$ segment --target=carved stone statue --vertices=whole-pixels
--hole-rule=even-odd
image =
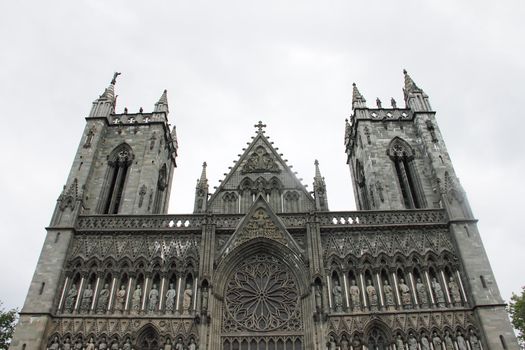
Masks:
[[[184,350],[184,346],[182,340],[182,339],[183,338],[179,337],[175,345],[175,350]]]
[[[396,109],[397,108],[397,104],[395,99],[392,97],[391,100],[391,104],[392,108]]]
[[[472,328],[470,331],[470,335],[469,339],[471,347],[472,350],[479,350],[481,349],[480,342]]]
[[[173,312],[175,303],[176,291],[173,284],[170,284],[169,287],[168,291],[166,293],[166,312]]]
[[[101,314],[107,311],[109,298],[110,293],[108,284],[105,284],[99,295],[97,305],[97,313]]]
[[[426,334],[424,332],[421,337],[420,344],[421,342],[421,350],[430,350],[430,346],[429,341]]]
[[[140,311],[141,309],[142,290],[140,285],[141,284],[137,285],[135,291],[133,292],[132,303],[132,309],[135,311]]]
[[[157,289],[157,287],[154,283],[149,293],[148,300],[149,300],[148,305],[148,310],[151,312],[155,311],[157,307],[158,304],[159,292]]]
[[[322,290],[321,285],[317,284],[315,286],[314,292],[315,290],[315,300],[316,308],[317,312],[322,312]]]
[[[68,337],[66,337],[65,341],[64,339],[64,344],[62,346],[62,350],[71,350],[71,345],[70,338]]]
[[[188,350],[196,350],[196,346],[194,338],[190,338],[190,342],[188,346]]]
[[[443,291],[440,284],[435,277],[432,280],[431,284],[436,298],[436,303],[437,303],[439,307],[445,307],[445,299]]]
[[[203,286],[201,292],[201,309],[204,314],[206,314],[208,309],[208,299],[209,295],[208,292],[208,288],[207,286]]]
[[[131,345],[130,340],[129,338],[126,338],[126,340],[122,348],[122,350],[130,350],[132,349]]]
[[[405,282],[404,279],[400,279],[399,288],[399,289],[401,296],[401,300],[404,308],[409,309],[412,307],[411,302],[410,290],[408,286]]]
[[[358,286],[357,288],[356,281],[352,279],[350,289],[350,294],[352,302],[353,310],[356,311],[360,310],[361,305],[360,300],[360,291]]]
[[[448,285],[451,297],[452,302],[457,306],[461,305],[461,300],[460,291],[457,283],[455,282],[453,277],[450,277],[450,279]]]
[[[110,349],[113,350],[119,350],[119,343],[117,338],[115,337],[112,342],[111,345]]]
[[[362,343],[360,338],[357,335],[353,337],[352,343],[352,347],[354,350],[357,349],[361,349]]]
[[[52,341],[52,342],[48,348],[48,350],[58,350],[59,348],[59,341],[58,336],[55,336]]]
[[[454,344],[452,339],[448,331],[445,331],[444,340],[444,342],[446,350],[455,350]]]
[[[77,294],[77,289],[76,285],[72,285],[69,290],[66,298],[65,305],[65,311],[68,312],[72,312],[75,305]]]
[[[385,280],[383,285],[383,289],[385,298],[385,303],[387,308],[391,308],[395,306],[394,296],[392,287],[389,284],[388,280]]]
[[[417,295],[420,303],[421,308],[427,308],[428,306],[428,297],[425,285],[422,282],[420,278],[418,278],[416,284]]]
[[[163,350],[172,350],[172,346],[170,338],[166,338],[165,344],[164,345]]]
[[[187,283],[186,286],[186,288],[184,292],[183,301],[183,313],[188,314],[191,308],[191,305],[193,293],[191,284]]]
[[[335,310],[337,312],[342,312],[343,310],[343,302],[342,289],[340,285],[338,280],[334,280],[334,286],[332,289],[332,293],[334,298]]]
[[[348,350],[350,349],[349,342],[346,336],[346,335],[343,334],[342,338],[340,342],[340,350]]]
[[[91,337],[87,345],[86,346],[85,350],[95,350],[94,338],[92,337]]]
[[[74,347],[75,350],[82,350],[83,348],[82,338],[79,337],[75,342]]]
[[[122,312],[123,311],[125,306],[126,290],[124,285],[121,285],[121,287],[119,291],[118,291],[116,295],[115,310]]]
[[[327,344],[327,350],[336,350],[337,345],[336,344],[334,337],[331,335],[330,334],[329,340]]]
[[[366,290],[370,304],[370,309],[373,310],[377,310],[378,302],[377,294],[376,290],[371,281],[372,280],[368,280]]]
[[[98,350],[105,350],[107,349],[107,345],[106,338],[103,336],[101,340],[98,345]]]
[[[417,340],[413,334],[412,332],[409,333],[408,342],[408,346],[409,350],[418,350],[418,344]]]
[[[80,306],[81,311],[85,312],[89,312],[91,305],[93,295],[93,291],[90,284],[89,283],[83,293],[81,303],[81,308]]]
[[[442,341],[440,337],[438,336],[436,332],[433,332],[432,342],[434,349],[438,349],[441,350],[442,348]]]
[[[459,350],[465,350],[469,349],[467,347],[466,341],[461,332],[458,332],[456,339],[458,347]]]
[[[405,346],[402,338],[400,334],[398,334],[396,338],[396,349],[399,350],[405,350]]]
[[[380,99],[378,98],[376,98],[376,102],[377,108],[381,109],[382,107],[382,103]]]

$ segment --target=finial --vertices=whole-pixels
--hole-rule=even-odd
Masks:
[[[124,109],[124,114],[127,114],[128,113],[128,109],[126,106]]]
[[[403,69],[403,74],[406,75],[407,74],[407,70],[405,69]]]
[[[366,107],[365,105],[366,101],[359,91],[355,83],[353,83],[352,100],[352,106],[353,108],[358,107]]]
[[[392,97],[391,100],[391,104],[392,108],[396,109],[397,108],[397,104],[395,99]]]
[[[139,113],[143,113],[143,109],[141,106],[139,109]]]
[[[115,72],[111,81],[111,85],[115,85],[117,77],[122,74],[119,72]]]
[[[376,98],[376,104],[379,109],[383,108],[382,107],[382,103],[380,99],[378,98]]]
[[[318,160],[317,159],[314,161],[314,165],[318,166],[319,164]]]
[[[265,132],[263,130],[267,125],[262,123],[262,121],[259,121],[258,124],[254,125],[254,128],[255,126],[258,130],[257,131],[258,134]]]

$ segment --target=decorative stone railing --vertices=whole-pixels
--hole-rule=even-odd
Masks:
[[[104,231],[123,230],[127,231],[168,230],[199,230],[206,224],[214,224],[217,229],[235,229],[244,215],[238,214],[188,214],[186,215],[100,215],[80,216],[77,221],[76,228],[81,231]],[[441,209],[429,210],[381,211],[322,212],[277,214],[287,228],[300,228],[305,227],[306,223],[318,223],[323,228],[346,226],[386,226],[439,225],[446,224],[448,219],[445,211]]]

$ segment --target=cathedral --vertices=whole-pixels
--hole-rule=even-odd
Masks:
[[[457,178],[427,94],[404,72],[404,107],[399,107],[394,99],[387,108],[379,100],[370,108],[354,83],[351,114],[341,128],[358,211],[330,211],[326,184],[316,160],[312,192],[307,190],[269,140],[262,122],[256,124],[254,137],[216,189],[209,191],[205,162],[195,189],[193,214],[167,214],[178,148],[176,131],[168,123],[169,107],[165,90],[151,112],[115,113],[115,85],[118,72],[100,97],[94,101],[67,180],[57,202],[11,345],[11,350],[346,350],[470,350],[519,349],[465,193]]]

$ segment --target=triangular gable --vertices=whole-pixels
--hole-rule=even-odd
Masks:
[[[269,205],[262,196],[258,196],[254,203],[239,224],[236,230],[223,247],[218,257],[218,260],[227,255],[237,247],[248,241],[259,238],[264,238],[272,240],[286,246],[296,253],[298,256],[302,255],[302,250],[287,230],[285,226],[272,210]]]
[[[286,188],[299,190],[305,194],[307,201],[311,202],[312,210],[315,205],[315,202],[311,194],[296,176],[294,173],[261,130],[260,130],[232,168],[211,196],[208,203],[208,207],[212,207],[213,203],[221,192],[236,189],[241,185],[242,178],[249,175],[253,178],[263,175],[269,179],[273,177],[279,178]]]

